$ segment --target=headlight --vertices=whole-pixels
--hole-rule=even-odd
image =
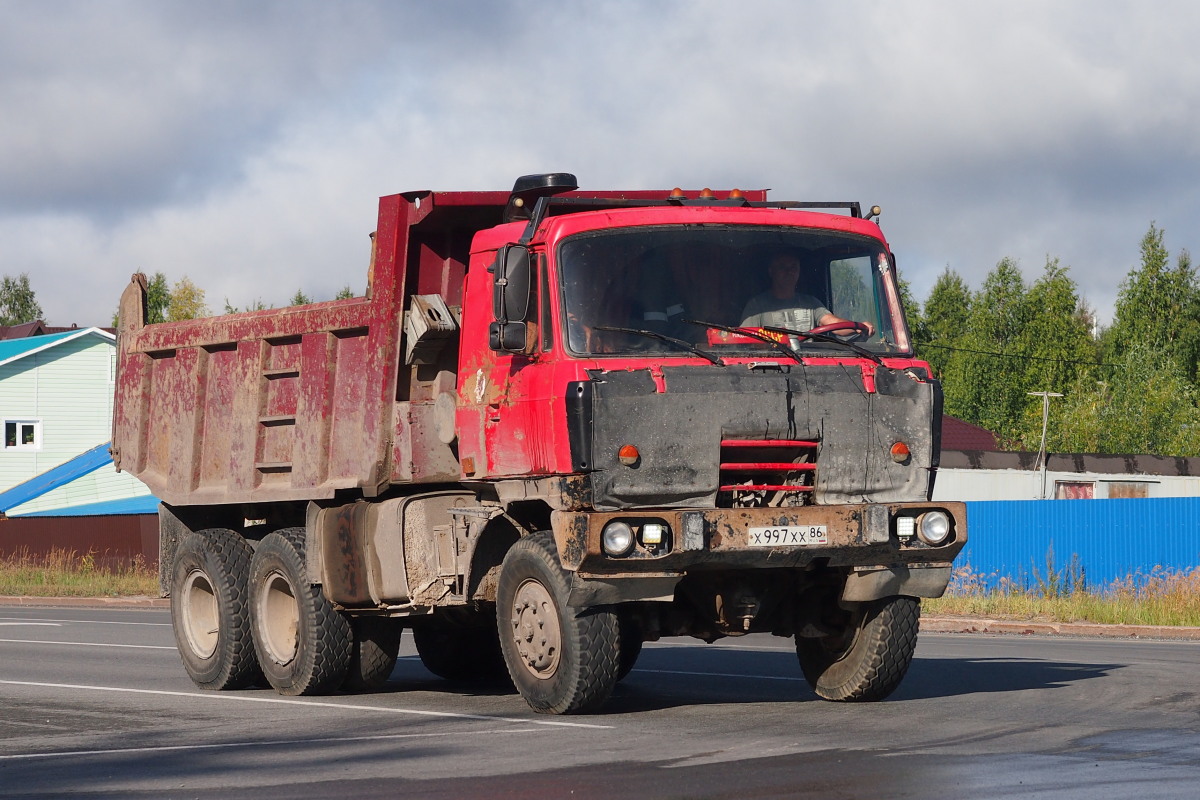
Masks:
[[[952,528],[951,522],[947,514],[941,511],[930,511],[920,516],[918,528],[920,539],[930,545],[939,545],[946,541],[950,535]]]
[[[614,521],[606,525],[602,533],[602,547],[609,556],[621,556],[626,554],[631,550],[634,539],[633,531],[629,524],[619,521]]]

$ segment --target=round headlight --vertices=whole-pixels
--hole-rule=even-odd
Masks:
[[[919,538],[930,545],[940,545],[949,537],[952,529],[951,522],[947,514],[941,511],[930,511],[921,515],[918,526]]]
[[[609,556],[621,556],[629,552],[632,547],[634,539],[632,528],[626,522],[614,521],[606,525],[602,533],[602,547]]]

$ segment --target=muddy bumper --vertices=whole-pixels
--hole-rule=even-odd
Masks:
[[[571,602],[577,605],[645,600],[670,600],[676,583],[689,572],[726,570],[844,568],[847,578],[843,600],[864,601],[897,594],[925,597],[940,597],[949,581],[951,563],[967,541],[966,512],[963,503],[895,503],[779,508],[660,510],[605,512],[555,512],[551,521],[563,566],[577,574]],[[928,533],[940,527],[924,523],[936,521],[938,512],[948,521],[949,531],[941,542]]]

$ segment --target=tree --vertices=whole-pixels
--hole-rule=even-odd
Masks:
[[[942,376],[953,355],[953,349],[966,332],[972,299],[970,290],[961,276],[947,266],[935,283],[925,304],[920,328],[916,332],[919,353],[930,363],[935,375]],[[925,349],[920,345],[929,345]]]
[[[156,272],[148,279],[146,295],[146,314],[148,323],[158,323],[166,321],[166,312],[170,302],[171,296],[165,275],[161,272]]]
[[[944,380],[947,413],[994,431],[1003,441],[1017,439],[1026,399],[1024,382],[1013,380],[1013,371],[1022,369],[1020,346],[1022,328],[1026,322],[1025,285],[1016,263],[1004,257],[988,275],[981,290],[971,300],[964,331],[955,342],[957,347],[946,364]]]
[[[1152,222],[1140,245],[1140,264],[1129,273],[1119,290],[1112,326],[1104,334],[1105,361],[1122,362],[1127,351],[1141,344],[1161,350],[1177,363],[1186,379],[1193,380],[1197,375],[1197,361],[1200,356],[1200,320],[1196,317],[1200,308],[1200,288],[1187,251],[1181,251],[1174,268],[1170,268],[1170,255],[1163,243],[1164,232]]]
[[[36,321],[43,318],[43,311],[36,299],[34,291],[31,287],[27,273],[22,273],[16,278],[6,275],[0,281],[0,325],[16,325]]]
[[[1064,452],[1138,454],[1192,457],[1200,455],[1200,410],[1196,406],[1197,394],[1195,387],[1186,379],[1175,360],[1166,353],[1145,343],[1135,342],[1130,346],[1109,380],[1096,380],[1092,375],[1083,375],[1065,396],[1050,427],[1048,449]]]
[[[304,293],[302,289],[298,289],[289,301],[289,305],[293,306],[304,305],[313,302],[311,298]]]
[[[355,296],[354,292],[349,285],[346,285],[335,295],[335,299],[339,300],[344,299],[348,299]]]
[[[172,286],[166,311],[166,321],[176,321],[207,316],[209,311],[205,303],[205,292],[185,276]]]

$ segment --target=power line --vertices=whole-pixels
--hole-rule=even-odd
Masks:
[[[1091,366],[1120,367],[1125,365],[1103,362],[1074,360],[1018,354],[1011,354],[957,347],[928,343],[916,342],[917,347],[929,347],[951,351],[1025,360],[1034,360],[1065,364],[1075,364]]]

